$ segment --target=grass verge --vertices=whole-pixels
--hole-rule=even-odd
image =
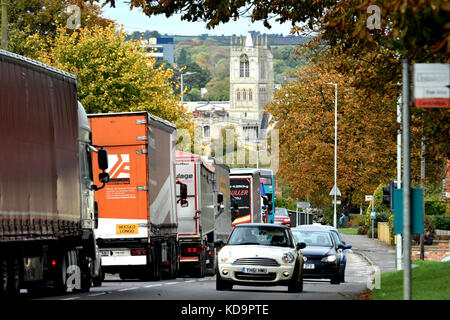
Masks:
[[[450,300],[450,262],[441,262],[416,260],[411,263],[419,266],[412,268],[412,300]],[[381,282],[380,289],[374,289],[372,292],[372,300],[403,300],[403,271],[385,272],[381,274]]]
[[[350,228],[339,228],[338,231],[343,234],[353,235],[357,235],[358,230],[357,228],[353,228],[349,227]]]

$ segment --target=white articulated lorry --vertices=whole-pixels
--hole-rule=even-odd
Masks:
[[[24,57],[0,49],[0,241],[0,296],[18,296],[22,287],[35,292],[48,287],[59,293],[65,292],[68,286],[75,290],[88,291],[93,280],[96,285],[100,285],[100,260],[94,235],[98,214],[94,197],[95,191],[101,189],[93,183],[92,152],[97,152],[101,172],[99,178],[104,187],[110,176],[103,171],[108,167],[106,150],[98,150],[92,146],[91,131],[84,108],[77,100],[77,80],[76,76]]]
[[[203,277],[208,273],[214,274],[216,256],[214,244],[217,239],[227,239],[231,231],[230,201],[228,185],[229,169],[226,165],[218,164],[215,160],[185,152],[177,151],[176,164],[177,179],[179,183],[187,186],[187,201],[178,201],[177,205],[179,220],[179,228],[178,232],[181,254],[180,259],[181,271],[199,277]],[[178,188],[177,196],[181,193]]]

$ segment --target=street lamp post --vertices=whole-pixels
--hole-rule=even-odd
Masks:
[[[335,228],[337,224],[337,215],[336,211],[337,199],[336,200],[338,187],[337,186],[337,113],[338,93],[338,88],[336,83],[334,83],[328,82],[330,83],[326,83],[326,84],[335,86],[335,136],[334,157],[334,186],[335,190],[334,195],[334,211],[333,224]]]
[[[185,74],[181,73],[181,103],[185,102],[184,101],[184,93],[183,76],[188,75],[196,74],[198,72],[186,72]]]

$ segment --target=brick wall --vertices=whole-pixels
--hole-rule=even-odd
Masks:
[[[438,261],[439,261],[443,258],[450,255],[450,241],[434,241],[432,246],[425,246],[425,252],[424,250],[425,260]],[[418,246],[413,246],[411,252],[411,258],[412,260],[416,260],[420,259],[420,247]]]

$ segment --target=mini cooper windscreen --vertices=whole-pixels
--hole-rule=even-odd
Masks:
[[[287,230],[280,228],[276,228],[261,226],[254,226],[250,227],[241,227],[235,228],[231,235],[227,245],[258,245],[271,246],[290,247],[294,246]]]

